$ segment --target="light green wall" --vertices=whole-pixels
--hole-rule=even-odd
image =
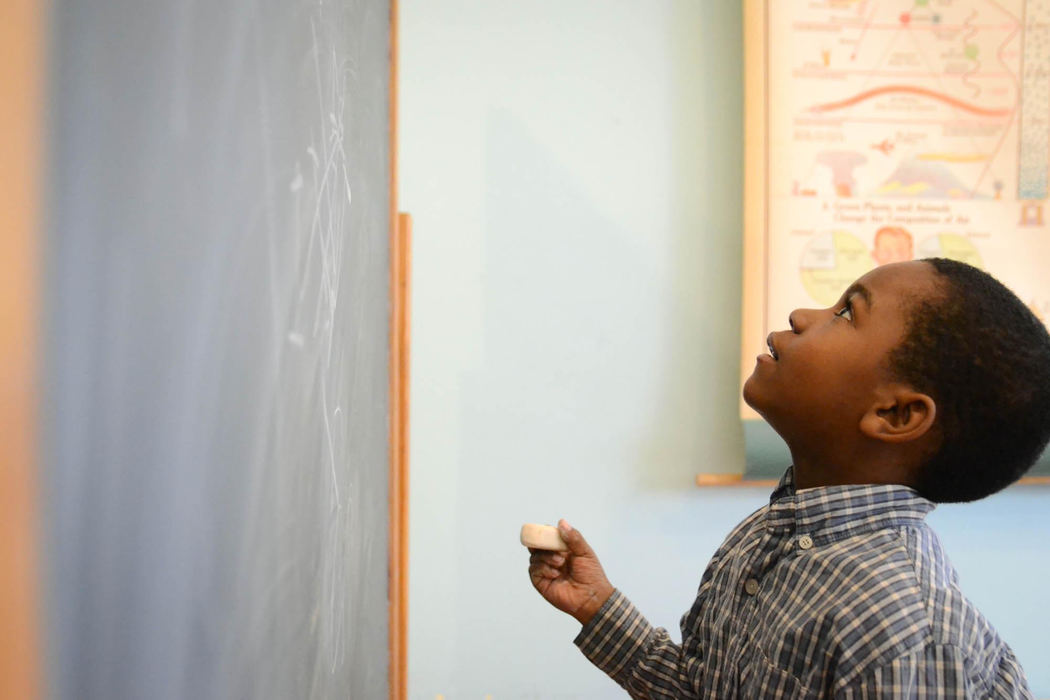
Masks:
[[[698,471],[736,471],[742,466],[742,432],[737,418],[742,150],[741,21],[738,1],[401,1],[401,207],[414,215],[412,410],[410,694],[412,698],[621,698],[614,684],[589,665],[570,644],[578,625],[543,602],[527,582],[527,554],[516,541],[521,522],[569,518],[592,542],[610,576],[655,622],[673,629],[690,604],[707,560],[733,525],[767,498],[764,489],[699,490],[691,482]],[[1050,493],[1029,490],[1006,493],[977,506],[942,508],[933,516],[962,574],[963,584],[1015,646],[1039,693],[1050,697],[1050,610],[1039,591],[1049,574],[1050,524],[1044,514]]]

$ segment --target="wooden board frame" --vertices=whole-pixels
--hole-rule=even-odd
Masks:
[[[411,235],[411,216],[398,212],[398,148],[399,12],[398,0],[391,0],[390,9],[389,159],[390,275],[390,347],[389,370],[390,378],[389,415],[390,419],[388,503],[388,582],[389,696],[391,700],[407,699],[408,583],[409,549],[408,536],[409,402],[410,374],[409,370]]]
[[[392,282],[391,387],[390,494],[389,573],[390,699],[403,700],[407,697],[407,644],[409,548],[408,543],[409,429],[409,362],[411,231],[411,216],[402,213],[397,216],[391,249],[393,273]]]
[[[45,60],[44,5],[40,0],[6,0],[0,7],[0,105],[0,212],[0,424],[3,436],[0,440],[0,698],[34,699],[43,695],[42,629],[38,595],[39,561],[37,481],[37,409],[39,402],[38,361],[38,326],[40,315],[39,269],[42,187]]]

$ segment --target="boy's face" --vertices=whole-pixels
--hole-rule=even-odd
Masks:
[[[913,301],[937,295],[936,273],[932,266],[918,260],[881,266],[864,275],[849,287],[834,307],[820,310],[800,309],[789,314],[791,329],[772,333],[768,338],[772,353],[759,356],[753,372],[743,387],[744,400],[764,417],[794,451],[848,455],[859,435],[859,421],[876,401],[876,390],[893,379],[888,368],[888,353],[902,341]]]

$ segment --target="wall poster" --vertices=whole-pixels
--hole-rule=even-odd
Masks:
[[[742,380],[749,376],[769,332],[785,328],[792,308],[832,306],[849,283],[878,264],[934,256],[956,258],[990,271],[1018,294],[1041,319],[1050,319],[1050,211],[1047,207],[1050,136],[1050,0],[800,0],[796,2],[747,0],[745,4],[746,136],[744,306]],[[743,419],[758,417],[742,403]]]

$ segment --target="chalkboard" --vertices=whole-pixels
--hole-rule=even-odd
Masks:
[[[390,6],[379,0],[241,0],[225,1],[56,0],[51,6],[44,345],[42,424],[48,684],[56,698],[379,698],[387,695],[387,517],[389,373],[389,153]]]

